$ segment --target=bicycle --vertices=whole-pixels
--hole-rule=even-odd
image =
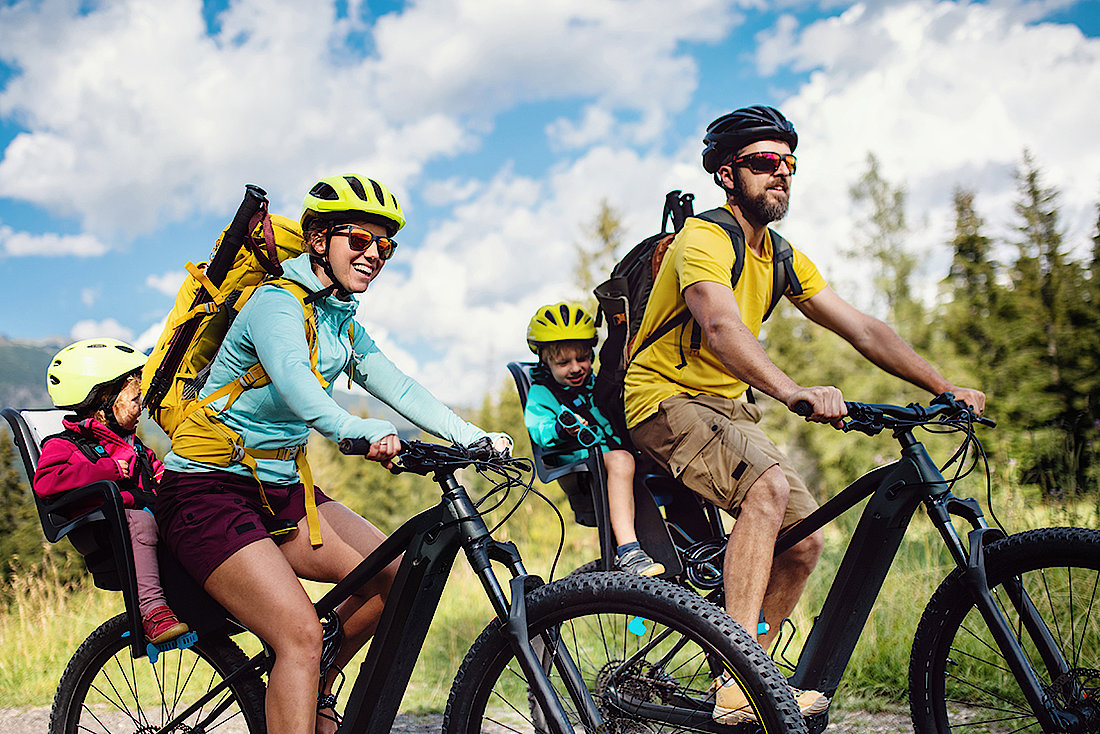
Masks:
[[[564,578],[547,584],[527,572],[515,544],[494,540],[483,518],[485,503],[501,508],[514,487],[524,489],[507,516],[534,490],[520,478],[531,469],[529,460],[504,457],[483,446],[476,450],[405,441],[396,470],[432,475],[442,491],[441,503],[411,518],[315,604],[328,640],[339,640],[339,620],[334,611],[342,600],[400,556],[402,561],[375,634],[348,695],[339,732],[389,732],[455,559],[462,549],[490,601],[496,617],[477,638],[457,671],[442,720],[445,733],[497,730],[567,732],[712,730],[725,731],[806,732],[785,680],[761,648],[721,610],[693,592],[663,581],[606,572]],[[155,734],[243,730],[255,734],[264,731],[264,678],[273,658],[268,647],[248,659],[225,631],[150,649],[151,666],[135,658],[126,613],[99,626],[80,646],[62,677],[51,715],[50,734],[127,731]],[[706,689],[721,671],[731,674],[751,702],[763,725],[719,726],[710,721],[713,702]],[[492,477],[493,489],[476,503],[454,475],[465,466]],[[364,441],[343,441],[340,449],[349,454],[364,454],[368,447]],[[493,563],[505,567],[511,578],[499,581]]]
[[[915,732],[1100,732],[1100,531],[1082,528],[1045,528],[1009,535],[988,523],[978,500],[953,496],[951,488],[985,456],[975,432],[975,424],[993,425],[947,393],[936,398],[928,406],[849,403],[843,430],[875,435],[888,429],[900,446],[900,459],[870,471],[778,537],[775,554],[780,554],[869,497],[820,611],[805,640],[789,682],[795,687],[835,693],[917,506],[923,506],[956,565],[931,597],[917,627],[909,665],[909,698]],[[721,560],[726,538],[711,514],[712,537],[694,542],[676,531],[688,581],[720,604],[722,595]],[[913,434],[917,427],[936,432],[963,432],[963,443],[941,470]],[[811,731],[822,731],[827,723],[827,713],[808,720]],[[968,525],[965,542],[952,521],[956,517]],[[948,480],[942,472],[957,461],[957,471]],[[667,487],[668,478],[656,481],[655,488]],[[807,416],[809,405],[795,407]]]

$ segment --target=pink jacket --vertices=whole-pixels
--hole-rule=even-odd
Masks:
[[[156,486],[146,487],[138,469],[138,461],[133,436],[123,439],[101,423],[90,418],[78,423],[63,419],[64,427],[89,437],[106,451],[95,463],[72,441],[61,439],[45,440],[32,485],[36,494],[41,497],[49,497],[98,481],[118,481],[125,507],[136,507],[138,503],[132,491],[136,486],[147,493],[155,494]],[[152,450],[143,447],[151,463],[156,483],[160,481],[164,467]]]

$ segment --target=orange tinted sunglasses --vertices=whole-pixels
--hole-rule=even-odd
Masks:
[[[377,245],[379,257],[383,260],[390,259],[397,247],[397,242],[390,238],[376,235],[367,230],[352,224],[331,227],[326,232],[326,237],[330,239],[335,234],[347,236],[350,249],[355,252],[364,252],[373,244]]]

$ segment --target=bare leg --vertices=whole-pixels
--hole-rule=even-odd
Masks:
[[[338,502],[328,502],[318,506],[324,544],[316,549],[309,545],[305,518],[299,524],[299,531],[292,541],[283,545],[282,550],[298,574],[303,577],[326,582],[335,582],[343,578],[385,539],[384,535],[366,520]],[[343,624],[345,637],[336,657],[334,669],[330,670],[321,688],[322,693],[330,693],[336,675],[365,643],[376,630],[385,600],[399,564],[398,559],[348,599],[337,610]],[[335,721],[319,716],[316,723],[317,734],[331,734],[335,729]],[[314,682],[315,690],[318,682],[315,672]]]
[[[321,636],[321,628],[311,602],[294,571],[278,547],[269,539],[263,539],[241,549],[214,570],[203,587],[233,615],[273,647],[276,657],[269,675],[265,702],[268,734],[307,734],[314,731]]]
[[[770,579],[762,605],[766,620],[769,622],[769,631],[758,638],[762,647],[768,649],[779,630],[781,622],[790,615],[799,599],[823,549],[823,533],[819,530],[774,559]]]
[[[741,505],[740,513],[728,538],[723,570],[726,611],[750,634],[755,634],[764,598],[772,572],[775,539],[781,527],[789,492],[787,480],[778,465],[773,465],[760,476],[749,489]]]
[[[633,456],[625,450],[613,450],[603,452],[604,467],[607,473],[607,485],[610,521],[617,545],[622,545],[636,541],[633,483],[635,464]]]

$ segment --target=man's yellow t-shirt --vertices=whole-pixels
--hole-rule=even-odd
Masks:
[[[748,385],[732,376],[703,338],[697,352],[690,349],[693,319],[655,341],[632,360],[624,380],[627,425],[633,427],[655,413],[662,400],[677,394],[709,394],[733,399],[744,393]],[[694,283],[708,281],[730,286],[735,255],[730,237],[720,225],[696,218],[689,218],[666,252],[656,278],[642,322],[633,344],[638,345],[651,333],[686,309],[683,291]],[[745,265],[733,291],[744,323],[755,336],[759,335],[764,315],[771,300],[773,272],[771,235],[769,231],[764,238],[763,257],[745,247]],[[827,284],[816,267],[803,253],[794,248],[793,267],[804,292],[798,296],[787,296],[791,301],[805,301],[822,290]]]

